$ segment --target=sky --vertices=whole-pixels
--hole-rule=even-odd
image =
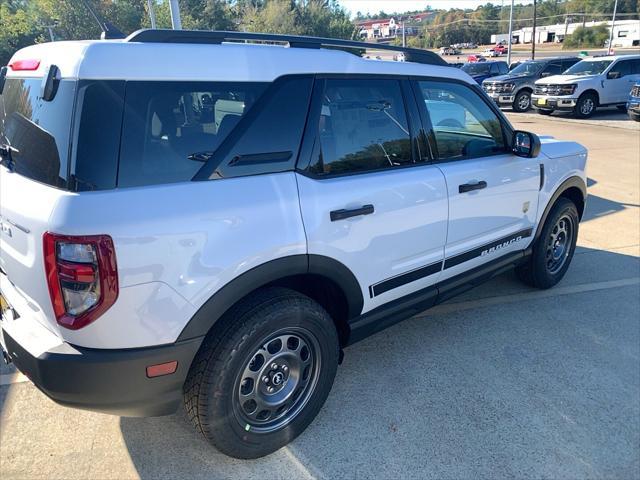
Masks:
[[[428,5],[435,9],[464,8],[475,8],[490,1],[495,5],[499,5],[504,1],[505,6],[509,4],[511,0],[339,0],[339,3],[349,11],[354,17],[357,11],[364,13],[376,13],[383,9],[386,13],[396,11],[400,12],[418,10],[422,10]],[[532,0],[515,0],[515,4],[525,4],[532,3]]]

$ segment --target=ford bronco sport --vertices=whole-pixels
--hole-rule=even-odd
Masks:
[[[586,198],[586,150],[578,144],[515,130],[474,79],[428,52],[402,49],[406,62],[365,60],[353,53],[367,45],[347,41],[241,33],[144,30],[123,40],[46,43],[19,50],[0,74],[0,216],[0,289],[3,300],[0,336],[4,355],[52,400],[64,405],[120,415],[147,416],[170,414],[183,402],[196,428],[223,453],[240,458],[258,458],[287,444],[310,424],[329,394],[344,347],[515,266],[522,281],[537,288],[550,288],[563,277],[571,261]]]

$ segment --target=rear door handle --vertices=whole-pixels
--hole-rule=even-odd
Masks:
[[[485,181],[478,181],[480,182],[468,183],[460,185],[459,186],[459,193],[465,193],[471,191],[483,189],[487,187],[487,182]]]
[[[335,210],[330,212],[330,218],[332,222],[349,218],[357,216],[373,214],[374,212],[374,205],[368,204],[361,207],[353,209],[345,209]]]

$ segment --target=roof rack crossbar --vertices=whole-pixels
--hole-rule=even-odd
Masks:
[[[404,53],[406,61],[433,65],[448,66],[447,62],[434,52],[412,48],[383,44],[374,44],[349,40],[315,37],[287,35],[230,31],[177,30],[161,29],[143,29],[132,33],[125,41],[130,42],[155,43],[182,43],[205,44],[220,44],[224,42],[245,41],[287,44],[290,48],[308,48],[319,49],[325,47],[331,47],[339,49],[368,49],[385,50]]]

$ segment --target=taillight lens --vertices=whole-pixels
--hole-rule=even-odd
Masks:
[[[9,64],[9,67],[14,71],[34,71],[38,69],[40,64],[40,60],[34,59],[26,59],[22,60],[17,60]]]
[[[79,329],[94,321],[116,302],[118,294],[118,283],[115,251],[111,237],[105,235],[83,236],[67,236],[46,232],[44,236],[44,252],[45,268],[49,290],[57,322],[63,327],[74,330]]]

